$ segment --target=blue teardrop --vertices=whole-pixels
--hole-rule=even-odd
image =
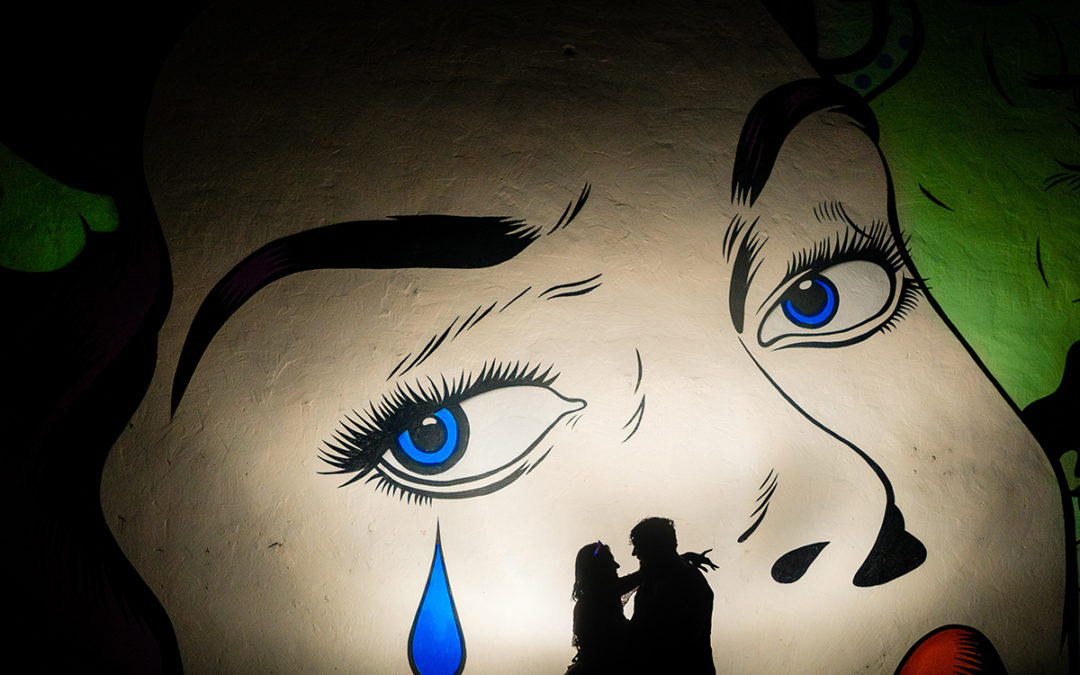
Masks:
[[[465,641],[451,593],[442,552],[440,531],[437,525],[434,554],[426,585],[409,635],[409,659],[411,668],[416,675],[459,675],[463,670],[465,662]]]

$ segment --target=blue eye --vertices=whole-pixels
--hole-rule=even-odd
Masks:
[[[345,418],[331,440],[325,441],[321,459],[332,467],[328,474],[353,474],[345,484],[374,481],[376,489],[412,500],[450,499],[473,497],[500,490],[528,473],[545,458],[553,446],[541,443],[556,424],[586,407],[583,400],[564,397],[550,386],[557,377],[528,364],[499,365],[493,361],[474,378],[463,375],[456,383],[443,382],[440,388],[430,377],[426,383],[402,384],[364,414],[354,413]]]
[[[805,328],[819,328],[833,319],[838,309],[838,292],[832,282],[824,276],[819,275],[801,282],[787,291],[781,299],[781,305],[785,316],[795,325]]]
[[[392,450],[402,463],[418,473],[427,474],[439,473],[453,466],[461,456],[468,445],[469,428],[468,419],[459,405],[452,405],[438,410],[428,417],[406,429],[397,436],[396,443]]]
[[[850,260],[804,274],[777,290],[758,330],[758,343],[764,347],[783,348],[801,346],[840,346],[864,339],[889,322],[890,318],[914,307],[914,298],[904,285],[901,271],[890,269],[870,260]]]

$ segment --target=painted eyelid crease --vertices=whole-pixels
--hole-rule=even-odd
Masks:
[[[429,378],[427,382],[399,383],[393,390],[382,396],[378,403],[370,402],[364,414],[354,410],[351,415],[346,415],[332,435],[333,442],[325,441],[319,457],[337,470],[319,473],[330,474],[357,473],[343,486],[361,479],[375,467],[388,445],[410,421],[428,416],[440,408],[459,402],[465,398],[499,387],[517,384],[551,385],[558,377],[549,367],[541,371],[541,366],[518,362],[502,364],[494,360],[485,364],[475,376],[463,373],[448,383],[444,376],[439,385]]]
[[[778,349],[802,346],[842,346],[863,340],[878,332],[890,330],[916,306],[919,296],[917,285],[903,273],[905,268],[902,245],[885,222],[876,220],[865,231],[847,228],[819,241],[811,247],[796,251],[792,256],[783,279],[758,307],[757,314],[765,313],[758,326],[758,345]],[[869,312],[862,321],[849,321],[848,325],[828,329],[833,317],[818,327],[800,327],[791,323],[791,331],[766,330],[766,326],[779,322],[777,315],[786,296],[796,285],[815,279],[829,278],[824,274],[849,262],[861,262],[879,267],[889,281],[888,296],[875,311]],[[829,342],[820,342],[820,338],[828,338]],[[843,304],[843,291],[838,300]]]
[[[758,343],[768,347],[787,336],[809,336],[820,337],[842,334],[861,329],[888,315],[898,295],[897,289],[900,284],[896,273],[891,273],[876,262],[856,259],[843,261],[819,271],[811,272],[781,288],[770,308],[765,314],[758,327]],[[797,304],[800,300],[821,301],[821,306],[814,304],[807,308],[812,312],[821,309],[820,314],[807,316]]]
[[[334,468],[320,474],[354,474],[341,487],[366,478],[366,482],[378,481],[375,489],[390,492],[399,492],[419,499],[464,497],[500,489],[532,468],[524,463],[514,473],[507,468],[525,458],[559,421],[585,407],[586,401],[566,398],[550,387],[558,376],[552,373],[552,368],[518,362],[502,364],[493,360],[485,364],[475,376],[463,372],[450,383],[443,377],[439,383],[430,378],[410,384],[400,384],[377,403],[369,403],[366,413],[346,415],[319,453],[320,459]],[[549,396],[565,402],[565,408],[532,441],[525,450],[501,466],[466,477],[443,481],[426,480],[405,466],[393,466],[393,445],[404,431],[417,428],[418,423],[433,420],[437,412],[446,409],[476,406],[471,402],[487,392],[522,390],[545,390]],[[423,486],[443,488],[475,482],[501,473],[505,474],[492,486],[441,493]],[[469,444],[465,443],[460,450],[461,457],[468,453]],[[422,487],[414,489],[394,477]],[[447,472],[457,462],[458,457],[446,466]]]
[[[459,448],[460,462],[448,463],[446,471],[427,476],[418,474],[400,462],[403,458],[396,448],[384,455],[374,474],[394,483],[394,491],[398,494],[412,494],[425,499],[454,499],[484,495],[501,489],[525,475],[542,462],[554,445],[546,437],[555,427],[586,406],[583,400],[566,398],[551,388],[532,385],[522,385],[498,388],[462,401],[459,407],[469,420],[474,432],[468,445]]]

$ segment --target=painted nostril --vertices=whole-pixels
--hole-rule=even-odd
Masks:
[[[820,542],[795,549],[783,555],[777,559],[772,568],[771,573],[774,580],[779,583],[792,583],[799,580],[806,572],[810,566],[829,542]]]
[[[882,525],[873,547],[853,579],[853,584],[858,587],[868,587],[887,583],[917,568],[925,561],[927,554],[926,548],[919,539],[906,531],[904,519],[898,507],[890,503],[886,509]]]

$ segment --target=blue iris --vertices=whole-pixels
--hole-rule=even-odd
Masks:
[[[451,411],[444,407],[435,412],[432,417],[425,419],[422,423],[400,433],[397,438],[398,447],[410,459],[418,463],[429,467],[441,464],[449,460],[458,447],[461,434],[459,422]]]
[[[835,316],[838,306],[838,291],[830,280],[823,276],[817,276],[801,282],[784,294],[781,303],[785,315],[792,323],[805,328],[818,328],[826,324]]]

